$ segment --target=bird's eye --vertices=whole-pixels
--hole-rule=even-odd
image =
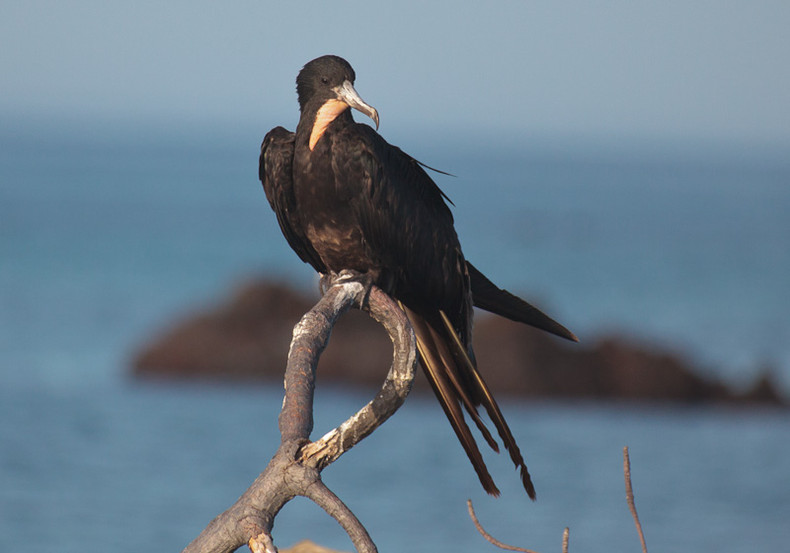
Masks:
[[[329,82],[329,78],[325,76],[323,77],[321,77],[321,82],[324,84],[328,84]]]

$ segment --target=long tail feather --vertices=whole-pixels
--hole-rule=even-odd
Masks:
[[[483,405],[506,447],[514,464],[520,469],[522,482],[530,498],[535,499],[535,491],[529,473],[513,436],[496,402],[446,315],[441,311],[435,321],[430,321],[401,304],[414,329],[420,355],[426,375],[453,428],[469,458],[485,490],[495,496],[500,494],[489,473],[473,436],[465,421],[461,407],[463,405],[490,446],[498,452],[498,447],[481,420],[476,407]]]
[[[470,396],[470,390],[468,385],[459,378],[462,376],[457,370],[452,369],[457,366],[456,355],[448,348],[446,338],[438,333],[432,326],[426,325],[441,360],[445,375],[454,388],[457,398],[464,407],[489,446],[495,451],[499,453],[499,447],[482,420],[476,408],[480,402]]]
[[[494,496],[498,496],[500,492],[488,471],[479,449],[469,428],[464,419],[459,400],[453,386],[447,378],[447,369],[441,358],[426,321],[414,312],[402,305],[414,330],[418,348],[426,376],[460,442],[472,464],[485,491]]]
[[[575,334],[559,323],[535,307],[518,297],[505,290],[499,288],[467,261],[466,263],[469,274],[474,305],[480,308],[507,318],[533,326],[555,335],[575,342],[579,341]]]
[[[536,493],[529,473],[519,448],[505,419],[497,403],[483,379],[454,330],[453,326],[444,312],[439,312],[449,334],[453,340],[454,349],[464,361],[463,366],[473,379],[478,392],[479,402],[486,410],[510,455],[512,461],[519,469],[523,485],[531,499],[535,499]]]

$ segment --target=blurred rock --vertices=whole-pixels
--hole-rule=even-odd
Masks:
[[[494,393],[546,398],[573,399],[668,401],[688,403],[711,402],[782,405],[786,402],[767,373],[745,392],[739,393],[701,373],[678,355],[638,345],[616,337],[609,337],[591,345],[571,344],[521,324],[478,312],[475,327],[475,350],[481,371]],[[208,311],[186,318],[142,348],[133,361],[134,374],[140,377],[278,381],[282,379],[293,327],[318,299],[317,293],[312,296],[302,294],[283,284],[257,281],[237,289],[228,302]],[[319,361],[318,381],[344,381],[366,386],[379,386],[390,365],[391,344],[383,328],[362,312],[352,310],[341,318],[333,331],[329,345]],[[428,389],[420,372],[415,389]]]

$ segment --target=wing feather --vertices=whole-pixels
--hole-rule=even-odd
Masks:
[[[303,261],[313,266],[316,271],[325,273],[326,269],[320,257],[306,237],[293,193],[293,163],[295,134],[278,125],[267,134],[262,142],[259,163],[259,174],[267,199],[276,215],[279,226],[289,245]]]
[[[390,274],[384,278],[393,284],[389,292],[409,306],[432,305],[446,312],[466,342],[470,335],[472,307],[469,295],[469,278],[453,222],[453,217],[441,191],[417,161],[385,141],[367,125],[356,125],[336,141],[340,146],[333,149],[334,171],[338,185],[359,187],[355,196],[354,214],[366,240],[367,255]]]

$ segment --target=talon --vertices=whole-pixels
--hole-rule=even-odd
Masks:
[[[318,273],[319,277],[318,283],[319,293],[322,297],[326,292],[331,286],[333,278],[331,273]]]

